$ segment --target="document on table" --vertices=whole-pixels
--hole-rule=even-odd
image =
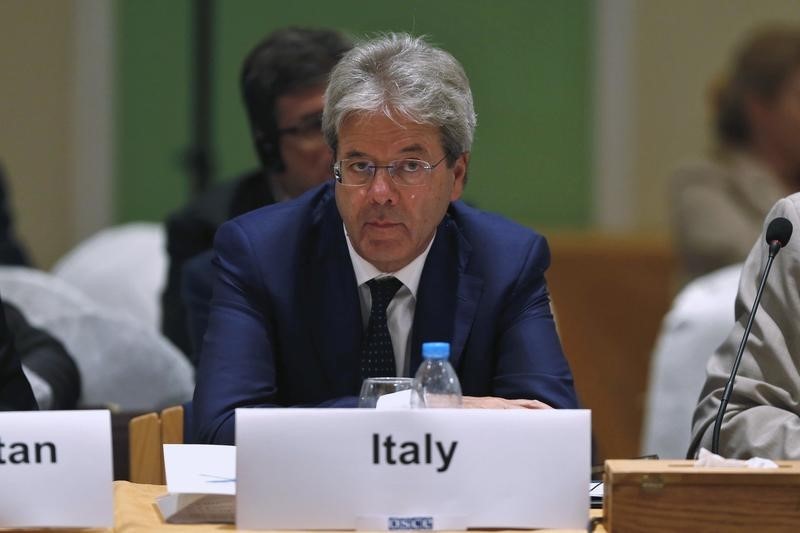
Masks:
[[[603,508],[604,490],[604,483],[601,481],[591,481],[590,484],[590,504],[591,508]]]
[[[164,446],[164,460],[168,494],[157,499],[157,504],[164,520],[170,523],[231,523],[235,522],[236,464],[236,448],[232,446],[194,445],[168,445]]]

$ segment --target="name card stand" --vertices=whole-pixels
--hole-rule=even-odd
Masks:
[[[237,471],[236,526],[245,529],[373,529],[558,528],[585,529],[589,510],[590,436],[590,411],[441,409],[384,411],[363,409],[240,409],[236,410]]]
[[[0,412],[0,527],[22,528],[37,527],[112,527],[113,521],[111,423],[109,411],[44,411],[40,412]]]

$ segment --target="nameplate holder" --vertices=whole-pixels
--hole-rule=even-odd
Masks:
[[[236,526],[243,529],[360,529],[406,531],[432,529],[462,530],[468,528],[585,528],[589,508],[590,444],[590,412],[582,410],[481,410],[459,409],[381,410],[362,409],[236,409],[237,474]]]
[[[113,527],[113,477],[110,411],[80,411],[0,412],[0,527],[22,528],[39,527]]]

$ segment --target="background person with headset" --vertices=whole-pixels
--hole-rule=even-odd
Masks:
[[[162,297],[162,330],[168,338],[194,360],[195,337],[202,338],[213,276],[211,247],[217,228],[227,220],[260,207],[295,197],[331,177],[332,155],[321,134],[323,98],[329,72],[342,56],[352,45],[349,39],[337,31],[326,29],[285,28],[275,31],[254,47],[243,63],[240,80],[241,92],[250,125],[253,142],[261,167],[238,177],[216,185],[195,198],[166,221],[169,262],[167,285]],[[188,284],[188,294],[181,295],[181,281],[185,268],[191,269],[193,281]],[[198,308],[198,313],[187,319],[185,299]],[[192,266],[186,265],[193,257]]]

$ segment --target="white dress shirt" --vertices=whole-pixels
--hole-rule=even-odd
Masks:
[[[375,278],[380,278],[390,276],[397,278],[403,284],[389,304],[387,310],[387,324],[391,336],[397,375],[401,376],[408,375],[410,358],[410,341],[417,297],[417,291],[425,261],[435,238],[435,234],[424,251],[410,263],[396,272],[388,273],[381,271],[358,254],[353,247],[345,227],[346,240],[358,287],[363,329],[367,327],[371,309],[371,293],[367,282]]]

